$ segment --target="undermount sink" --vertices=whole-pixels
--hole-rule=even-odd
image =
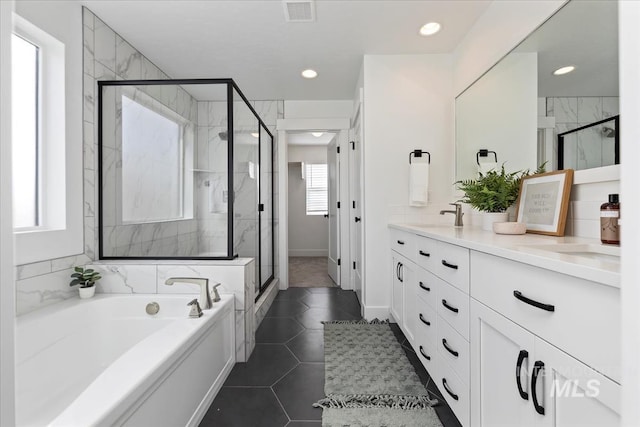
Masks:
[[[557,244],[524,245],[521,247],[537,250],[547,251],[589,259],[614,263],[620,263],[620,246],[613,246],[593,244],[573,243],[559,243]]]

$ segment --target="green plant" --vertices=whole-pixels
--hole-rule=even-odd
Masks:
[[[478,179],[462,180],[455,183],[465,194],[461,202],[468,203],[473,207],[484,212],[504,212],[517,200],[522,178],[530,175],[529,170],[509,173],[505,172],[504,163],[499,171],[492,170],[484,174],[480,173]],[[534,174],[543,173],[545,169],[546,162],[537,168]]]
[[[81,288],[85,288],[92,287],[101,277],[99,273],[92,269],[85,269],[82,267],[74,267],[74,272],[71,276],[73,279],[69,285],[72,286],[79,284]]]

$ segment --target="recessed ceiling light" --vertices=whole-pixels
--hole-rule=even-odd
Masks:
[[[564,66],[566,67],[562,67],[554,71],[553,74],[557,76],[559,75],[563,75],[571,72],[575,70],[575,66]]]
[[[321,132],[311,132],[312,135],[317,138],[322,136],[325,133]]]
[[[255,138],[258,138],[259,136],[259,134],[255,132],[251,133],[251,136]]]
[[[441,29],[441,24],[440,24],[436,22],[431,22],[422,26],[419,31],[419,34],[423,36],[428,36],[433,35],[440,31]]]
[[[315,70],[309,69],[302,71],[302,73],[301,73],[304,78],[311,79],[315,78],[319,75],[318,74]]]

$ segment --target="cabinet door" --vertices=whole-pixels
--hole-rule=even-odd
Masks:
[[[402,272],[404,265],[404,259],[394,253],[392,257],[392,278],[391,301],[391,306],[390,310],[391,314],[400,327],[403,327],[403,286]]]
[[[415,337],[419,326],[419,300],[417,294],[418,288],[418,284],[416,276],[416,268],[415,264],[408,262],[403,265],[402,269],[404,310],[403,315],[404,332],[406,337],[414,347],[416,343]]]
[[[538,403],[534,407],[534,416],[536,420],[536,425],[552,427],[568,427],[601,426],[614,427],[620,425],[620,402],[621,386],[548,343],[536,337],[535,346],[535,359],[532,363],[539,366],[536,382],[536,390],[532,397],[532,403]]]
[[[470,312],[470,353],[471,357],[470,376],[470,425],[475,427],[522,426],[532,426],[534,412],[532,406],[528,371],[533,364],[534,336],[529,332],[475,300],[471,299]]]

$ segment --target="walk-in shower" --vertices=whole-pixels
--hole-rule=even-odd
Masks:
[[[239,257],[255,257],[257,294],[274,278],[274,225],[273,136],[232,79],[194,79],[186,80],[98,81],[99,219],[99,259],[194,259],[227,260]]]

